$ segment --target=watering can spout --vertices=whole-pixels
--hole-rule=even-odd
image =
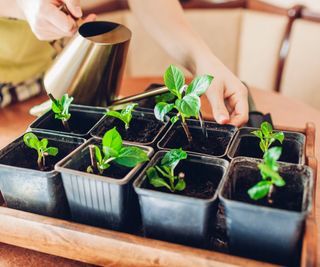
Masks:
[[[67,45],[54,61],[52,65],[46,73],[44,79],[44,86],[48,94],[51,93],[55,98],[59,98],[66,93],[74,97],[74,103],[86,105],[99,106],[108,106],[114,99],[119,89],[120,83],[124,69],[131,33],[129,29],[122,25],[116,23],[103,21],[87,22],[80,27],[77,34],[71,39]]]

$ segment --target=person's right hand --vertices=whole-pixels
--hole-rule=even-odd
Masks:
[[[67,37],[73,35],[77,29],[76,23],[76,19],[82,17],[82,11],[80,5],[80,0],[16,0],[17,3],[24,15],[32,30],[36,37],[40,40],[47,40],[47,41],[59,39],[63,37]],[[65,14],[65,13],[59,9],[64,3],[72,15]],[[85,22],[95,20],[95,15],[91,13],[85,20]]]

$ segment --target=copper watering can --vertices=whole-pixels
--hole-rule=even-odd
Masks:
[[[78,29],[78,33],[69,41],[67,45],[57,57],[50,68],[46,73],[44,79],[44,85],[48,94],[51,93],[55,98],[59,98],[66,93],[74,97],[74,103],[86,105],[99,106],[105,106],[118,105],[138,100],[160,94],[169,91],[165,86],[151,91],[122,99],[114,100],[118,93],[124,69],[128,49],[131,36],[131,31],[123,25],[111,22],[103,21],[96,21],[82,24]]]

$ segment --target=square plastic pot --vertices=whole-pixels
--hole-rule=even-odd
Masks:
[[[228,148],[235,133],[237,128],[231,125],[220,125],[216,123],[208,121],[205,121],[205,125],[208,133],[208,138],[205,138],[202,132],[199,121],[190,119],[186,121],[193,139],[191,146],[188,141],[185,133],[179,121],[169,127],[169,129],[158,143],[158,148],[161,149],[167,150],[175,148],[181,148],[188,152],[191,152],[195,154],[203,154],[211,156],[220,157],[226,156]]]
[[[21,136],[0,151],[0,188],[6,204],[10,208],[17,209],[54,217],[60,217],[64,218],[69,216],[69,210],[60,174],[53,169],[46,171],[42,171],[35,169],[28,168],[28,162],[35,162],[36,166],[37,156],[37,152],[27,147],[23,141],[23,136]],[[67,155],[85,141],[84,139],[70,136],[32,131],[37,135],[39,139],[47,138],[49,142],[49,146],[53,146],[60,147],[58,155],[54,157],[47,156],[46,162],[53,166],[57,160],[61,159]],[[28,155],[25,163],[22,163],[21,158],[26,157],[26,150],[31,150]]]
[[[55,119],[55,114],[51,110],[46,113],[34,121],[29,127],[32,130],[40,130],[44,132],[59,133],[71,135],[85,138],[88,137],[91,131],[99,121],[101,121],[105,115],[106,109],[104,108],[87,106],[79,105],[71,105],[69,110],[71,117],[68,121],[71,131],[67,131],[63,126],[61,120]]]
[[[251,200],[247,194],[247,190],[260,180],[260,173],[257,165],[262,160],[239,157],[232,160],[222,185],[219,197],[226,211],[227,231],[229,238],[231,251],[236,254],[244,256],[272,262],[278,264],[290,265],[296,263],[299,257],[299,249],[306,216],[311,211],[313,183],[313,174],[311,169],[307,166],[283,163],[279,163],[279,172],[286,182],[285,187],[276,187],[275,192],[273,194],[274,202],[278,202],[277,206],[266,206],[267,200],[263,199],[258,201]],[[239,194],[245,195],[247,199],[239,198]]]
[[[119,179],[88,173],[84,170],[91,164],[90,159],[89,145],[101,143],[101,139],[91,138],[85,143],[63,160],[56,164],[55,169],[61,173],[64,187],[66,192],[68,202],[73,220],[83,223],[118,230],[125,230],[134,228],[139,220],[139,213],[137,197],[133,191],[132,184],[133,180],[145,164],[140,164],[133,168],[127,170],[123,178]],[[150,158],[154,150],[150,147],[134,145],[145,150]],[[128,146],[133,145],[128,143],[123,143]]]
[[[245,127],[238,130],[231,144],[230,148],[228,152],[228,157],[232,159],[233,158],[241,156],[245,157],[258,158],[262,158],[263,154],[259,146],[260,141],[258,137],[254,136],[251,132],[258,129],[257,128]],[[272,144],[272,146],[281,146],[283,149],[283,151],[279,161],[290,163],[299,164],[304,164],[304,156],[305,136],[300,133],[283,131],[285,138],[282,144],[277,141]]]
[[[226,160],[215,158],[196,155],[188,154],[188,159],[179,163],[174,172],[178,173],[185,170],[187,165],[192,164],[188,167],[195,179],[203,179],[206,175],[210,176],[210,181],[216,183],[216,191],[206,198],[197,198],[180,194],[175,194],[156,189],[149,184],[146,174],[146,170],[150,167],[155,165],[159,162],[166,152],[159,150],[134,183],[134,189],[138,195],[143,226],[144,234],[148,237],[200,247],[208,247],[210,237],[212,232],[213,224],[217,208],[217,198],[220,182],[225,173],[228,163]],[[203,174],[198,174],[200,169]]]
[[[118,119],[110,116],[106,116],[92,131],[91,136],[98,138],[102,138],[106,131],[116,127],[122,137],[124,141],[134,144],[142,145],[147,146],[156,147],[156,143],[165,130],[168,124],[169,119],[167,116],[165,119],[165,123],[157,120],[154,115],[153,112],[149,112],[138,108],[131,113],[133,117],[130,123],[130,126],[128,130],[125,130],[124,123]]]

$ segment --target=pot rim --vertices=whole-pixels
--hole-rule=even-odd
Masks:
[[[161,150],[156,153],[144,169],[136,179],[133,184],[134,189],[138,195],[151,196],[151,197],[164,198],[167,200],[179,200],[182,202],[186,202],[190,204],[197,204],[201,203],[205,205],[209,205],[218,198],[218,194],[222,185],[222,182],[227,172],[228,167],[229,163],[227,160],[219,158],[209,157],[188,152],[188,160],[189,159],[199,162],[206,161],[206,164],[211,165],[215,165],[220,167],[223,169],[223,173],[215,192],[211,198],[207,199],[203,199],[189,196],[179,195],[167,192],[161,192],[154,189],[148,189],[142,187],[143,182],[147,179],[146,172],[147,169],[155,164],[160,158],[162,156],[169,151]]]
[[[86,139],[80,137],[74,136],[70,136],[65,134],[55,133],[48,132],[39,130],[28,130],[18,137],[13,141],[3,148],[0,151],[7,149],[8,149],[8,146],[15,142],[17,142],[21,139],[23,143],[23,136],[27,133],[43,134],[55,137],[63,137],[69,139],[74,139],[78,140],[79,147],[80,146],[87,141],[86,140]],[[10,171],[29,173],[35,173],[43,175],[41,176],[46,176],[47,178],[55,176],[57,172],[54,167],[52,170],[48,171],[44,171],[38,170],[22,167],[13,166],[0,163],[0,168],[2,169],[6,169]],[[16,146],[12,147],[10,150],[5,153],[5,155],[11,152],[15,149]],[[62,160],[67,157],[70,153],[65,156],[65,157],[60,160]]]
[[[263,161],[260,159],[251,158],[245,157],[235,157],[230,163],[227,170],[223,180],[221,183],[222,184],[218,195],[220,200],[224,206],[231,205],[242,209],[249,210],[254,210],[257,212],[270,212],[289,215],[294,216],[301,216],[301,215],[305,216],[311,212],[313,203],[314,172],[309,166],[300,164],[295,164],[282,162],[278,162],[280,167],[288,167],[292,166],[299,167],[305,169],[309,172],[309,181],[308,185],[304,187],[305,189],[304,194],[307,194],[306,199],[307,203],[305,209],[300,211],[296,211],[288,210],[257,205],[236,200],[225,197],[223,194],[225,190],[225,186],[229,178],[229,173],[232,167],[237,163],[250,162],[254,162],[258,163]]]
[[[127,143],[140,145],[145,146],[149,146],[155,143],[155,142],[161,134],[161,133],[165,131],[166,127],[168,126],[169,120],[170,120],[168,116],[165,116],[165,121],[164,121],[162,126],[155,137],[152,140],[152,141],[144,143],[133,141],[123,141]],[[140,114],[146,114],[147,116],[151,116],[154,120],[158,121],[155,117],[153,112],[148,112],[150,111],[143,110],[138,107],[132,111],[133,118],[134,117],[141,117],[145,116]],[[93,133],[103,122],[108,116],[106,114],[92,129],[90,132],[90,136],[96,138],[102,138],[97,135]]]
[[[233,150],[234,150],[237,141],[243,133],[245,131],[252,131],[257,130],[260,128],[250,127],[242,127],[238,129],[234,135],[234,137],[231,142],[227,152],[227,157],[231,160],[238,157],[243,157],[255,159],[259,159],[258,158],[242,156],[239,156],[235,157],[230,155],[232,151]],[[278,161],[281,162],[291,164],[305,164],[305,146],[306,138],[304,134],[298,132],[288,131],[282,131],[284,134],[285,135],[286,133],[292,135],[292,134],[295,135],[299,136],[302,140],[302,145],[301,158],[299,155],[299,162],[297,163],[291,163],[282,161]],[[276,132],[280,132],[281,130],[273,130]],[[253,134],[252,137],[254,137]]]
[[[144,163],[140,163],[129,171],[123,178],[119,179],[114,178],[106,176],[84,172],[85,171],[75,170],[65,166],[72,161],[73,156],[79,153],[83,153],[87,148],[88,150],[88,145],[96,141],[101,141],[101,138],[92,137],[80,146],[66,157],[55,164],[55,170],[62,174],[65,173],[79,176],[100,181],[105,182],[121,185],[128,183],[132,179],[134,175],[139,169],[143,167]],[[134,145],[130,143],[124,141],[123,144],[127,146],[136,146],[142,149],[147,152],[150,159],[154,152],[152,147],[145,146],[141,145]]]
[[[204,155],[209,157],[222,158],[226,156],[231,144],[238,129],[237,127],[229,124],[226,124],[222,125],[217,123],[213,121],[204,120],[205,123],[208,124],[217,126],[217,128],[225,128],[229,127],[231,129],[227,130],[211,129],[206,129],[209,131],[227,132],[231,135],[228,144],[225,149],[225,152],[221,155],[212,155],[204,153],[196,152],[188,150],[185,151],[196,155]],[[173,128],[173,127],[177,127],[176,124],[171,124],[167,131],[166,132],[158,142],[156,147],[160,150],[165,150],[167,151],[173,149],[171,148],[165,148],[165,147],[161,145],[167,137],[169,133]],[[186,122],[197,123],[199,123],[199,120],[193,119],[187,119]],[[191,127],[196,128],[201,128],[197,125],[191,125]]]
[[[28,130],[39,130],[44,132],[53,133],[69,134],[73,136],[81,137],[85,137],[88,136],[95,127],[98,124],[103,120],[106,115],[103,113],[105,113],[107,108],[82,105],[75,104],[71,104],[70,107],[70,112],[75,111],[83,113],[93,113],[100,114],[102,115],[100,119],[95,123],[93,125],[86,133],[74,133],[70,132],[47,129],[37,127],[39,124],[48,119],[48,117],[52,116],[54,114],[52,110],[51,109],[49,110],[41,116],[39,117],[28,126]]]

